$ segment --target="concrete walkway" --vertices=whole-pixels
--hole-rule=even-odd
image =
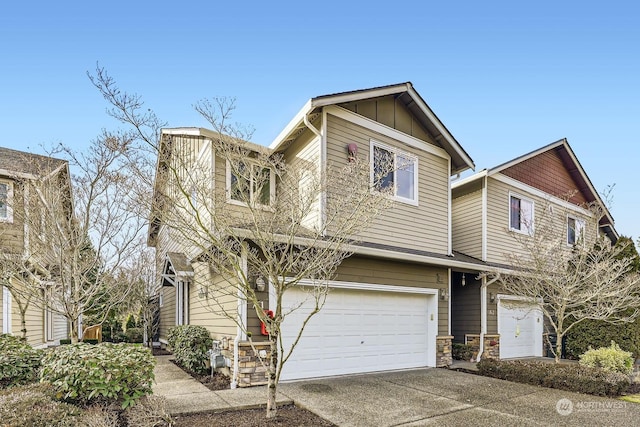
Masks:
[[[257,408],[266,407],[267,390],[265,386],[257,387],[212,391],[186,373],[170,361],[174,356],[156,356],[157,363],[154,371],[156,383],[153,387],[153,394],[167,398],[167,411],[172,415],[181,415],[193,413],[212,412],[220,412],[232,410]],[[294,403],[291,399],[279,393],[277,400],[277,406]]]

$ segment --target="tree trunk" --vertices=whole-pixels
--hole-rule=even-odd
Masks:
[[[555,354],[555,363],[559,363],[560,361],[563,349],[563,343],[562,345],[563,338],[563,334],[557,334],[557,338]]]
[[[76,345],[79,341],[78,332],[78,321],[76,320],[72,320],[70,321],[71,327],[70,335],[71,343]]]
[[[267,411],[266,418],[275,418],[277,414],[276,400],[277,392],[277,381],[276,383],[277,375],[278,354],[277,341],[277,336],[270,335],[270,360],[268,372],[267,405]]]

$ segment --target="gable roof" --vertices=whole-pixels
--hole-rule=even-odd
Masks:
[[[67,165],[66,161],[46,156],[0,147],[0,176],[13,177],[28,178],[32,179],[38,176],[45,176],[50,174]]]
[[[319,113],[319,109],[326,106],[392,95],[403,102],[407,108],[429,131],[451,157],[452,161],[452,173],[459,173],[465,170],[475,168],[473,161],[467,153],[413,87],[411,82],[397,84],[319,96],[310,99],[268,147],[276,151],[297,137],[306,128],[305,121],[313,121]]]
[[[535,162],[545,156],[549,159],[551,153],[556,161],[560,162],[566,171],[568,176],[575,184],[575,189],[579,194],[572,196],[570,200],[573,204],[590,203],[596,203],[604,209],[604,216],[600,222],[601,228],[614,243],[619,236],[614,226],[614,219],[583,168],[569,144],[568,139],[564,138],[494,167],[480,172],[457,182],[452,183],[452,189],[459,188],[485,176],[490,176],[500,173],[518,180],[518,175],[527,176],[526,165],[540,168],[541,164]],[[557,179],[554,184],[540,190],[555,196],[562,196],[562,190],[568,190],[557,185]],[[530,175],[528,179],[536,179]]]

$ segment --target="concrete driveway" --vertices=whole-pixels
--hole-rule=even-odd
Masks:
[[[637,426],[640,419],[640,405],[623,401],[520,384],[444,369],[431,368],[397,372],[382,373],[285,383],[280,384],[279,391],[303,407],[340,426],[417,426],[421,425],[460,426],[490,425],[495,426],[538,426],[542,425],[595,426]]]

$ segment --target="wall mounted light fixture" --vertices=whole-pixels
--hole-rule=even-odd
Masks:
[[[489,295],[489,299],[491,303],[494,303],[495,301],[495,297],[494,293],[490,292]]]
[[[466,285],[466,278],[464,272],[462,275],[461,281],[461,285],[464,286]]]
[[[266,288],[266,283],[263,277],[262,276],[258,276],[256,279],[255,283],[256,285],[256,289],[260,292],[264,292]]]
[[[198,293],[198,297],[201,299],[207,298],[208,296],[208,288],[204,287],[200,287]]]

